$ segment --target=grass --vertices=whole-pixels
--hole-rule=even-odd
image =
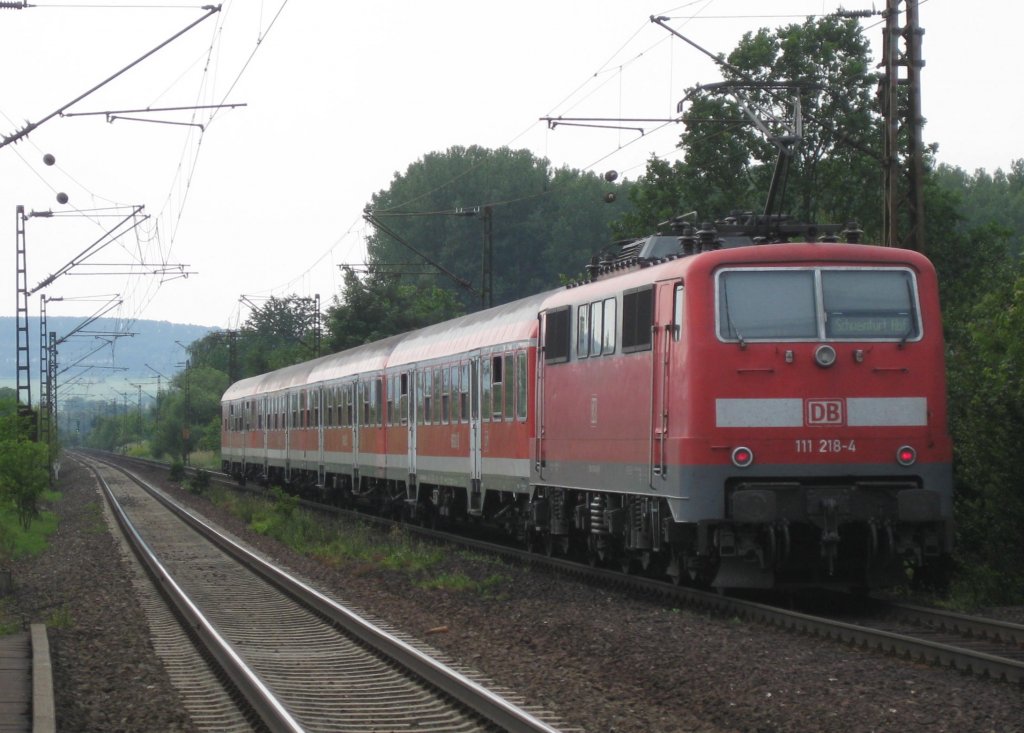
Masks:
[[[48,545],[48,538],[56,530],[58,521],[56,516],[53,512],[42,510],[26,530],[20,523],[14,505],[0,504],[0,563],[38,554],[45,550]],[[61,498],[61,493],[46,490],[41,497],[41,504],[53,504]]]
[[[0,503],[0,569],[14,560],[40,554],[47,548],[49,538],[57,529],[58,519],[55,513],[44,510],[33,520],[28,528],[23,527],[19,521],[17,512],[13,505],[6,503]],[[0,636],[6,635],[20,631],[22,627],[21,619],[16,618],[9,602],[0,597]],[[62,495],[58,492],[45,491],[40,498],[40,505],[53,504],[60,500]]]
[[[103,513],[103,505],[97,501],[89,503],[86,507],[88,522],[86,529],[90,534],[101,534],[109,532],[110,530]]]
[[[442,569],[448,555],[447,551],[435,545],[418,541],[399,525],[385,533],[374,527],[327,518],[300,508],[296,498],[276,489],[272,491],[272,500],[222,489],[213,488],[210,492],[210,499],[243,520],[256,532],[276,539],[294,550],[334,568],[346,566],[362,573],[377,572],[398,573],[409,577],[418,588],[472,593],[491,598],[500,597],[509,577],[493,572],[482,580],[476,580],[462,572],[448,572]],[[462,560],[480,560],[479,556],[460,553]]]
[[[201,451],[197,450],[190,453],[189,460],[191,466],[197,468],[206,468],[204,469],[219,471],[221,467],[219,451]]]
[[[66,605],[62,605],[61,607],[53,611],[47,618],[45,622],[46,626],[50,628],[63,629],[70,628],[74,625],[70,609]]]
[[[16,617],[8,601],[4,599],[0,599],[0,636],[4,636],[16,633],[21,631],[23,627],[21,620]]]

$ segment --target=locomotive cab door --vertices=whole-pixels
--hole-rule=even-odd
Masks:
[[[669,424],[671,400],[671,381],[670,376],[674,352],[682,338],[684,293],[683,283],[677,280],[657,282],[655,286],[652,317],[651,434],[649,477],[650,488],[658,490],[667,479],[668,469]]]
[[[546,405],[552,397],[548,393],[547,367],[551,364],[561,364],[569,361],[571,332],[571,319],[572,311],[570,306],[563,306],[539,313],[539,346],[537,350],[535,400],[535,429],[531,471],[531,480],[536,483],[541,483],[551,478],[546,475],[547,463],[547,442],[549,438]]]

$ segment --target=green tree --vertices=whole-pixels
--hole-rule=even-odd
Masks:
[[[47,444],[31,440],[32,425],[30,419],[22,415],[15,399],[0,399],[0,505],[13,506],[22,525],[27,528],[38,514],[37,501],[49,485],[49,452]]]
[[[189,353],[192,366],[213,368],[228,375],[233,381],[304,361],[317,356],[317,327],[321,320],[316,298],[294,295],[283,298],[272,297],[251,312],[239,331],[225,331],[213,332],[189,345]]]
[[[319,318],[316,298],[293,295],[285,298],[271,297],[262,305],[251,312],[241,331],[239,345],[243,372],[247,375],[254,375],[310,359],[317,355],[316,335],[315,331]]]
[[[781,148],[750,122],[749,113],[759,117],[775,139],[792,131],[794,99],[799,99],[803,122],[802,134],[785,180],[783,210],[798,221],[843,223],[856,218],[870,234],[880,230],[878,203],[881,196],[880,137],[873,99],[876,80],[870,70],[869,45],[855,20],[823,17],[770,30],[764,28],[744,36],[723,67],[724,82],[690,89],[680,146],[685,152],[684,159],[671,165],[653,160],[631,195],[636,213],[620,222],[618,234],[639,236],[670,216],[696,210],[699,221],[720,218],[735,210],[762,213]],[[793,83],[780,89],[779,82]]]
[[[964,197],[970,195],[971,182],[964,178],[961,185],[952,185],[950,169],[928,176],[925,194],[927,252],[937,267],[944,313],[950,405],[950,426],[954,447],[957,574],[953,592],[968,604],[1020,603],[1024,596],[1024,497],[1018,488],[1024,480],[1024,470],[1016,459],[1024,446],[1024,349],[1020,338],[1024,324],[1024,274],[1010,252],[1011,235],[1004,227],[970,218]]]
[[[435,286],[418,287],[410,284],[401,284],[398,278],[389,278],[373,271],[362,279],[350,268],[346,268],[344,276],[344,289],[328,309],[328,348],[332,353],[452,318],[462,314],[461,305],[451,292]]]
[[[1024,596],[1024,501],[1019,488],[1024,484],[1024,470],[1018,458],[1024,448],[1024,350],[1020,336],[1024,331],[1024,277],[1019,271],[988,290],[971,312],[955,344],[950,358],[950,389],[953,408],[951,419],[957,462],[958,551],[964,571],[961,575],[964,592],[969,598],[991,604],[1020,603]]]
[[[958,167],[940,164],[934,170],[935,183],[941,188],[957,196],[961,203],[958,212],[962,218],[963,225],[972,228],[984,226],[997,226],[1002,228],[1008,237],[1010,250],[1018,259],[1024,251],[1024,158],[1012,161],[1008,174],[999,168],[992,175],[981,169],[971,174]]]
[[[168,455],[180,458],[184,461],[192,450],[219,445],[220,427],[220,400],[229,383],[226,373],[209,367],[194,367],[175,375],[171,389],[161,395],[157,405],[157,417],[151,445],[152,453],[157,456]]]
[[[551,170],[548,162],[525,150],[493,149],[471,146],[430,153],[395,176],[389,188],[375,194],[366,208],[395,235],[377,229],[367,239],[368,260],[376,278],[402,277],[402,282],[426,288],[439,287],[454,294],[467,312],[481,308],[482,272],[486,228],[485,207],[490,207],[490,223],[494,305],[503,303],[559,285],[558,274],[581,272],[593,254],[609,243],[611,222],[628,207],[622,184],[609,183],[595,174],[566,169]],[[605,194],[616,193],[617,203],[605,204]],[[432,266],[413,249],[441,267]]]

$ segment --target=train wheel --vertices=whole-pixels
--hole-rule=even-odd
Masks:
[[[588,564],[592,567],[598,567],[602,562],[602,554],[597,545],[597,537],[591,534],[587,538],[587,558]]]
[[[538,552],[539,542],[538,534],[533,528],[529,520],[524,518],[521,528],[521,536],[523,545],[525,550],[530,553]]]
[[[669,579],[672,584],[677,586],[682,585],[685,579],[684,561],[684,554],[678,547],[672,546],[670,553],[670,557],[665,568],[664,573]]]

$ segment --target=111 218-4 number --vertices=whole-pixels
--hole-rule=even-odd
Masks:
[[[840,439],[830,438],[822,438],[818,439],[795,439],[795,448],[797,453],[831,453],[856,452],[856,445],[854,440],[845,441]]]

